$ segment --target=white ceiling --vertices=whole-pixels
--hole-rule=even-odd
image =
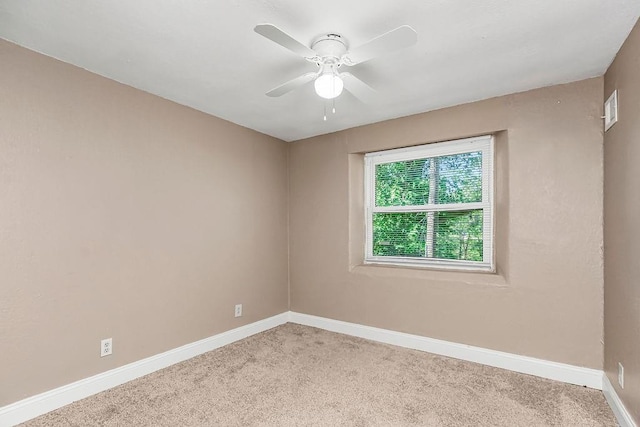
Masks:
[[[290,141],[393,118],[500,95],[602,75],[640,16],[640,0],[325,0],[319,1],[281,0],[0,0],[0,37],[115,80],[261,132]],[[376,36],[406,23],[418,31],[418,45],[352,67],[350,71],[378,90],[376,98],[365,105],[345,91],[336,101],[336,114],[323,121],[324,100],[315,95],[312,83],[279,98],[269,98],[263,93],[292,78],[315,69],[315,65],[253,32],[254,25],[267,22],[274,24],[307,45],[324,32],[340,33],[355,47]]]

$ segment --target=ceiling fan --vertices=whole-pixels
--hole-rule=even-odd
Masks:
[[[321,97],[327,99],[333,99],[340,95],[344,87],[357,98],[364,101],[370,99],[374,92],[371,87],[349,72],[340,72],[340,67],[356,65],[381,55],[413,45],[417,42],[417,34],[414,29],[407,25],[401,26],[383,34],[355,48],[351,48],[345,38],[339,34],[329,33],[322,35],[313,42],[310,47],[298,41],[274,25],[266,23],[257,25],[254,29],[255,32],[303,57],[307,61],[317,64],[319,70],[301,75],[267,92],[267,96],[278,97],[314,80],[315,92]]]

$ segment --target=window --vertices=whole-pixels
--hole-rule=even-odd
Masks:
[[[472,270],[493,271],[493,139],[490,135],[472,138],[431,144],[408,148],[369,153],[365,157],[365,194],[366,216],[365,263],[378,263]]]

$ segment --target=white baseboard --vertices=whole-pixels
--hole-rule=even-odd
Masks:
[[[637,427],[602,371],[554,362],[409,334],[293,312],[287,312],[198,341],[40,394],[0,408],[0,427],[12,426],[59,408],[71,403],[204,353],[288,322],[306,325],[393,345],[474,362],[518,372],[602,390],[622,427]]]
[[[380,342],[482,364],[563,382],[601,390],[603,386],[603,371],[594,369],[586,368],[482,348],[388,330],[298,313],[289,312],[289,322],[310,326]]]
[[[0,408],[0,427],[12,426],[36,417],[76,401],[135,379],[223,346],[288,322],[287,312],[192,343],[123,366],[28,398]]]
[[[603,393],[617,420],[620,426],[621,427],[637,427],[637,425],[634,421],[631,415],[617,394],[613,386],[606,375],[607,374],[603,374]]]

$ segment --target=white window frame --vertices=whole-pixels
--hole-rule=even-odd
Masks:
[[[412,147],[367,153],[365,157],[365,255],[364,264],[380,264],[458,270],[495,272],[494,255],[494,199],[493,195],[494,177],[494,140],[493,136],[488,135],[477,137],[434,143]],[[443,259],[408,257],[373,256],[373,214],[380,212],[428,212],[469,210],[471,209],[483,209],[483,261],[449,260]],[[473,203],[437,204],[430,204],[409,206],[375,207],[375,166],[380,164],[467,153],[470,152],[482,152],[482,201]]]

